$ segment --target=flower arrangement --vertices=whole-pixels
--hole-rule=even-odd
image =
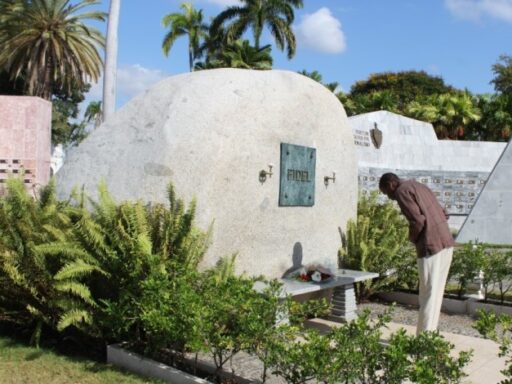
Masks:
[[[310,282],[320,283],[325,282],[329,280],[334,276],[330,269],[324,267],[316,264],[312,264],[299,268],[294,274],[296,279],[306,282]]]

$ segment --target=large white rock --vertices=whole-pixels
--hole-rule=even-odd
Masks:
[[[279,277],[293,264],[319,262],[335,266],[340,245],[340,230],[344,230],[348,219],[355,216],[357,199],[357,165],[352,133],[343,107],[332,93],[313,80],[293,72],[220,69],[190,73],[168,78],[136,98],[118,111],[111,120],[99,127],[70,155],[57,175],[59,197],[67,197],[72,188],[82,186],[94,197],[98,182],[103,178],[117,200],[136,199],[165,202],[166,185],[172,180],[180,197],[187,201],[196,196],[198,204],[197,224],[205,229],[214,221],[213,243],[203,263],[206,267],[212,265],[221,257],[238,252],[237,271]],[[279,207],[279,196],[280,142],[316,148],[316,173],[315,204],[311,207]],[[274,175],[262,183],[258,180],[261,169],[268,170],[268,163],[274,163]],[[325,187],[324,176],[331,176],[336,170],[336,181]]]

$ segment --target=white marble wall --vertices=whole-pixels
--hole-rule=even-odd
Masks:
[[[473,242],[477,241],[494,244],[512,245],[512,147],[509,142],[502,155],[498,161],[471,212],[462,227],[457,237],[457,241],[463,243],[471,241]]]
[[[354,134],[358,158],[359,178],[359,185],[362,192],[378,189],[379,176],[386,172],[393,172],[404,178],[414,178],[428,185],[437,195],[441,203],[451,215],[450,224],[452,228],[459,229],[465,217],[472,209],[483,186],[505,146],[505,143],[446,140],[438,140],[431,124],[416,120],[386,111],[377,111],[348,118]],[[371,130],[376,126],[382,133],[382,145],[377,149],[371,138]]]

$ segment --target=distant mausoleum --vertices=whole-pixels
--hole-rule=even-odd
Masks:
[[[459,229],[472,208],[489,175],[505,147],[506,143],[497,142],[442,140],[438,140],[431,124],[386,111],[377,111],[350,117],[349,121],[353,131],[358,161],[358,172],[359,190],[363,193],[378,189],[379,177],[386,172],[393,172],[403,178],[414,179],[429,186],[450,215],[449,225],[455,229]]]
[[[38,97],[16,96],[0,96],[0,195],[4,194],[6,181],[9,177],[23,175],[23,180],[29,191],[38,186],[46,185],[50,177],[51,127],[51,103]]]

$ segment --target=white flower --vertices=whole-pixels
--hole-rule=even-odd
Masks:
[[[311,275],[311,279],[316,282],[321,282],[322,278],[322,276],[320,272],[319,271],[316,271]]]

